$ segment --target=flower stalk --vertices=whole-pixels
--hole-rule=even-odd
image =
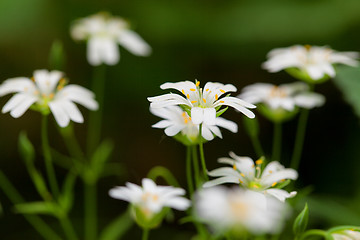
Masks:
[[[203,171],[204,178],[207,182],[208,181],[207,170],[205,159],[203,147],[202,134],[202,124],[200,124],[199,129],[199,145],[200,155],[201,163]]]
[[[191,159],[191,152],[192,150],[190,146],[187,146],[186,157],[186,173],[188,186],[189,196],[191,197],[193,195],[194,189],[192,177]]]
[[[281,154],[282,136],[282,126],[281,122],[274,122],[274,128],[273,143],[272,156],[272,160],[279,161],[280,163]]]

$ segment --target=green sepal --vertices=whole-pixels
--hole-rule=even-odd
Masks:
[[[295,117],[299,110],[298,106],[297,108],[296,106],[293,111],[289,111],[282,108],[274,109],[271,108],[266,105],[262,104],[258,104],[257,107],[258,111],[264,116],[268,119],[273,122],[280,123],[287,121]]]
[[[304,70],[296,68],[288,68],[284,70],[286,71],[286,72],[295,78],[308,83],[313,84],[318,84],[323,83],[330,79],[330,76],[326,74],[320,79],[315,80],[310,77],[308,73]]]
[[[135,221],[141,228],[146,229],[151,229],[155,228],[159,226],[169,210],[169,208],[165,207],[158,213],[152,214],[154,213],[149,213],[148,215],[140,208],[142,207],[134,206],[132,208],[132,213]]]
[[[191,117],[191,107],[190,107],[187,105],[181,104],[183,105],[179,105],[183,110],[184,111],[188,114],[189,117]]]
[[[216,112],[216,117],[218,117],[222,115],[228,108],[229,107],[226,107],[222,109],[221,110]]]
[[[278,183],[275,188],[281,189],[285,187],[289,184],[290,184],[291,180],[289,179],[288,179],[283,182]]]
[[[307,227],[308,221],[309,211],[307,203],[306,203],[304,208],[302,211],[296,218],[293,225],[293,231],[295,235],[295,236],[299,236],[303,233],[304,233]]]
[[[61,207],[65,212],[69,212],[69,211],[72,207],[74,199],[74,187],[76,180],[77,175],[71,171],[67,174],[67,175],[62,188],[62,192],[58,199],[59,204]]]

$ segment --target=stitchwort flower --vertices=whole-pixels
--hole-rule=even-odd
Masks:
[[[273,50],[268,53],[268,60],[263,64],[263,68],[271,72],[277,72],[283,70],[285,70],[298,79],[313,83],[320,83],[336,75],[336,73],[333,64],[343,64],[351,66],[357,66],[358,62],[355,60],[359,57],[357,52],[338,52],[328,47],[313,46],[307,45],[304,46],[298,45],[286,48],[278,48]]]
[[[358,231],[348,229],[346,230],[336,231],[331,234],[334,240],[356,240],[360,239],[360,232]]]
[[[171,186],[158,186],[150,179],[144,178],[142,181],[142,187],[128,182],[125,187],[115,187],[109,191],[109,195],[114,198],[126,201],[131,203],[133,207],[133,212],[136,220],[139,225],[147,229],[155,227],[159,224],[169,208],[172,208],[183,211],[190,207],[190,200],[189,200],[181,196],[185,194],[185,190],[179,188],[175,188]]]
[[[271,161],[262,171],[261,166],[263,163],[263,159],[260,159],[254,162],[250,157],[241,157],[236,155],[232,152],[228,153],[232,158],[220,158],[218,162],[231,165],[233,167],[222,167],[209,172],[208,175],[214,177],[219,177],[215,179],[207,182],[202,186],[209,187],[226,183],[236,183],[245,188],[260,192],[266,195],[271,195],[281,201],[285,201],[286,198],[294,197],[297,193],[295,191],[290,193],[284,190],[279,188],[285,185],[287,179],[296,180],[298,176],[297,170],[286,168],[277,161]]]
[[[165,118],[152,126],[152,127],[157,128],[165,128],[165,134],[168,136],[176,136],[174,137],[187,145],[191,145],[198,144],[199,124],[194,124],[186,111],[177,106],[168,106],[170,107],[158,108],[150,108],[150,110],[154,115]],[[202,131],[202,137],[208,141],[212,140],[214,137],[214,135],[223,138],[219,127],[222,127],[234,133],[238,132],[237,131],[237,124],[231,121],[225,119],[221,117],[217,117],[215,120],[215,125],[209,125],[203,124]]]
[[[118,63],[120,56],[117,44],[119,44],[128,50],[128,51],[137,56],[148,56],[151,52],[151,48],[138,34],[131,30],[128,22],[119,17],[113,17],[108,13],[102,12],[91,16],[77,20],[73,25],[71,29],[71,35],[74,40],[87,40],[87,60],[91,65],[96,66],[104,63],[108,65],[114,65]]]
[[[196,80],[196,84],[190,81],[184,81],[176,83],[165,83],[160,86],[161,89],[175,89],[181,92],[183,95],[170,93],[154,97],[149,97],[148,99],[151,103],[151,108],[160,108],[170,106],[179,105],[187,111],[191,119],[194,124],[204,124],[210,126],[216,125],[216,117],[220,115],[226,108],[221,110],[221,106],[229,106],[234,108],[241,112],[250,118],[254,118],[256,116],[247,108],[256,108],[253,104],[248,103],[238,98],[229,96],[230,95],[222,96],[228,92],[233,92],[237,91],[236,87],[230,84],[223,85],[225,84],[209,82],[205,84],[204,88],[200,88],[200,82]]]
[[[323,105],[325,101],[325,97],[323,95],[309,91],[309,87],[306,83],[300,82],[293,82],[295,83],[283,84],[278,86],[268,83],[255,83],[244,88],[242,92],[238,97],[246,101],[256,105],[261,113],[272,120],[277,121],[281,121],[289,119],[297,113],[299,107],[309,109]]]
[[[20,77],[8,79],[0,85],[0,97],[11,93],[15,93],[5,105],[2,109],[2,113],[10,112],[10,115],[15,118],[22,116],[28,108],[39,111],[43,114],[47,114],[52,113],[59,126],[64,127],[68,125],[71,120],[75,122],[82,123],[84,120],[82,115],[78,108],[74,103],[80,104],[91,110],[97,110],[98,104],[94,98],[94,94],[90,91],[78,85],[71,84],[67,86],[67,81],[63,76],[65,74],[59,71],[35,70],[32,78]]]
[[[249,232],[255,235],[258,235],[266,233],[278,233],[282,228],[285,219],[287,215],[288,208],[286,204],[277,200],[272,197],[266,196],[260,193],[245,189],[237,188],[228,189],[224,187],[217,186],[217,187],[201,189],[195,196],[195,212],[200,221],[207,223],[211,228],[228,236],[232,236],[236,239],[242,239]]]

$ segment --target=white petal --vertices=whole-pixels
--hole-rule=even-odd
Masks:
[[[157,123],[151,126],[154,128],[166,128],[172,125],[173,123],[170,121],[166,120],[162,120]]]
[[[211,141],[214,137],[212,133],[206,126],[207,125],[203,125],[202,130],[202,137],[204,137],[207,141]]]
[[[193,123],[196,124],[201,124],[203,122],[204,116],[204,112],[203,108],[197,107],[195,107],[191,109],[191,118]]]
[[[171,106],[184,104],[185,105],[192,106],[185,98],[177,94],[175,94],[169,93],[171,94],[166,94],[158,96],[152,97],[148,97],[147,99],[151,102],[150,107],[153,108],[161,108]]]
[[[147,178],[143,178],[145,179],[142,179],[142,186],[144,191],[155,192],[157,187],[157,186],[152,179]]]
[[[211,126],[203,125],[203,128],[206,126],[211,132],[217,136],[217,137],[222,138],[222,135],[220,129],[216,126]]]
[[[28,92],[30,93],[37,89],[33,81],[28,78],[22,77],[16,77],[18,78],[14,78],[8,79],[1,84],[0,87],[0,96],[2,96],[6,95],[10,93],[19,92]]]
[[[204,124],[211,125],[215,125],[216,112],[215,108],[204,108],[203,111],[203,120]],[[193,119],[194,124],[197,124],[194,121]]]
[[[118,39],[119,43],[123,46],[130,52],[135,55],[140,56],[146,56],[150,55],[151,51],[152,51],[150,46],[136,33],[130,30],[123,30],[119,36]]]
[[[313,80],[317,80],[323,77],[324,75],[323,71],[317,66],[316,66],[311,65],[306,67],[306,70],[309,75]]]
[[[180,132],[184,127],[183,125],[174,125],[172,126],[171,126],[165,129],[165,134],[168,136],[174,136]]]
[[[32,95],[25,95],[25,98],[17,105],[11,110],[10,115],[15,118],[17,118],[23,115],[28,108],[35,102],[37,101],[37,97]]]
[[[55,96],[56,99],[66,99],[82,105],[87,108],[91,110],[97,110],[98,108],[98,104],[96,100],[94,100],[94,94],[90,91],[89,90],[78,85],[71,84],[64,87],[61,91],[57,92]]]
[[[281,170],[280,170],[268,175],[268,176],[261,179],[261,184],[265,186],[270,186],[274,183],[284,179],[289,179],[296,180],[298,176],[298,174],[296,170],[289,168]]]
[[[322,106],[325,102],[325,98],[323,95],[315,93],[301,93],[294,97],[294,100],[296,104],[297,105],[304,108],[310,109],[316,107]]]
[[[283,202],[288,198],[291,198],[295,196],[298,193],[294,191],[290,193],[282,189],[267,189],[266,191],[265,189],[265,193],[271,195],[276,198]]]
[[[176,198],[172,198],[165,202],[164,205],[178,210],[185,210],[189,208],[191,204],[191,202],[189,200],[182,197],[174,197]]]
[[[204,183],[203,187],[206,188],[212,187],[218,185],[220,185],[226,183],[239,183],[239,178],[236,178],[231,176],[227,176],[225,177],[221,177]]]
[[[222,102],[218,101],[214,104],[214,108],[215,107],[222,105],[226,105],[232,107],[241,112],[245,115],[250,118],[254,118],[255,116],[256,115],[245,107],[252,108],[256,108],[256,106],[246,102],[240,99],[233,97],[225,97],[221,99]]]
[[[49,106],[52,113],[53,114],[56,121],[60,127],[65,127],[69,124],[70,120],[70,118],[67,113],[66,113],[62,107],[61,102],[59,105],[59,102],[55,101],[55,102],[53,101],[49,103]]]
[[[11,97],[7,103],[6,103],[2,109],[2,113],[6,113],[12,110],[13,109],[22,102],[25,101],[26,97],[26,94],[20,93],[18,93]]]
[[[81,113],[75,104],[70,101],[60,101],[62,102],[58,104],[61,104],[64,111],[65,111],[72,121],[79,123],[83,123],[84,121],[83,117]]]
[[[225,119],[220,117],[217,117],[215,121],[215,124],[220,127],[224,128],[234,133],[236,133],[238,131],[238,127],[236,123]]]

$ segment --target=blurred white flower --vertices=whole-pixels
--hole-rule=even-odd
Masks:
[[[243,231],[250,232],[255,235],[258,235],[266,233],[277,233],[282,229],[283,223],[287,214],[288,208],[286,204],[275,199],[253,191],[239,188],[227,189],[224,187],[217,187],[202,189],[196,194],[194,203],[196,214],[200,220],[210,225],[214,230],[233,233],[241,235]]]
[[[64,127],[68,125],[71,120],[75,122],[82,123],[84,120],[82,114],[74,103],[80,104],[91,110],[97,110],[98,104],[94,99],[94,94],[90,91],[78,85],[66,85],[66,81],[63,77],[63,73],[59,71],[35,70],[32,78],[20,77],[8,79],[0,85],[0,97],[12,93],[16,93],[4,106],[2,109],[2,113],[10,112],[11,117],[17,118],[23,115],[27,109],[31,107],[46,114],[50,109],[60,127]]]
[[[274,49],[268,53],[268,60],[263,64],[263,68],[271,72],[277,72],[284,69],[296,68],[306,73],[312,80],[316,81],[328,76],[333,78],[336,74],[333,65],[338,63],[353,66],[357,66],[358,62],[355,60],[359,57],[357,52],[338,52],[327,47],[312,46],[306,45],[304,46],[296,45],[291,47]]]
[[[188,114],[179,107],[177,106],[168,106],[170,107],[158,108],[150,108],[151,113],[164,119],[157,123],[151,127],[158,128],[165,128],[165,134],[168,136],[174,136],[180,133],[195,142],[198,140],[199,128],[199,124],[194,124]],[[202,135],[205,139],[209,141],[214,138],[214,134],[219,137],[222,138],[221,130],[217,126],[227,129],[235,134],[237,131],[237,124],[233,122],[220,117],[215,118],[215,125],[209,125],[203,124],[202,129]]]
[[[286,198],[290,198],[296,195],[295,191],[289,193],[282,189],[276,188],[283,182],[288,179],[296,180],[298,176],[297,170],[286,168],[277,161],[272,161],[265,167],[263,171],[261,170],[262,158],[254,162],[250,157],[241,157],[236,155],[232,152],[229,153],[232,158],[220,158],[218,162],[231,165],[233,167],[222,167],[209,172],[208,175],[214,177],[219,177],[215,179],[207,182],[202,187],[210,187],[226,183],[235,183],[252,190],[260,192],[266,195],[271,195],[281,201],[285,201]]]
[[[256,83],[248,86],[244,88],[242,92],[238,97],[244,100],[253,104],[263,103],[269,107],[274,110],[280,108],[284,109],[288,111],[293,111],[296,106],[309,109],[316,107],[322,106],[325,101],[325,97],[319,93],[309,92],[309,88],[307,84],[302,82],[293,82],[295,83],[283,84],[278,86],[268,83]]]
[[[74,40],[87,40],[87,58],[89,63],[94,66],[104,63],[108,65],[114,65],[119,62],[120,56],[117,44],[121,45],[134,55],[139,56],[148,56],[151,52],[151,47],[135,32],[129,29],[129,24],[123,19],[119,17],[114,17],[107,13],[102,12],[91,16],[77,20],[71,28],[71,34]]]
[[[204,123],[205,125],[212,126],[216,124],[216,119],[217,111],[222,106],[229,106],[234,108],[241,112],[251,119],[255,117],[254,113],[246,108],[255,108],[255,106],[238,98],[228,96],[220,97],[227,92],[236,92],[236,87],[230,84],[225,85],[220,83],[215,83],[209,82],[204,85],[204,90],[199,87],[200,83],[198,80],[195,84],[189,81],[184,81],[176,83],[165,83],[160,86],[161,89],[175,89],[181,92],[182,95],[170,93],[154,97],[149,97],[148,99],[151,103],[151,108],[159,108],[177,105],[182,105],[188,108],[191,113],[191,119],[194,124],[199,124]]]
[[[331,236],[332,236],[334,240],[359,240],[360,238],[360,232],[352,230],[342,230],[344,231],[340,231],[332,233]]]
[[[144,215],[148,218],[152,218],[153,215],[159,213],[164,207],[168,207],[173,208],[179,210],[185,210],[190,207],[191,202],[187,199],[181,196],[185,194],[185,190],[181,188],[175,188],[171,186],[158,186],[150,179],[144,178],[142,181],[142,187],[131,183],[126,183],[126,187],[115,187],[109,191],[109,195],[114,198],[126,201],[132,204],[136,207],[140,209]]]

